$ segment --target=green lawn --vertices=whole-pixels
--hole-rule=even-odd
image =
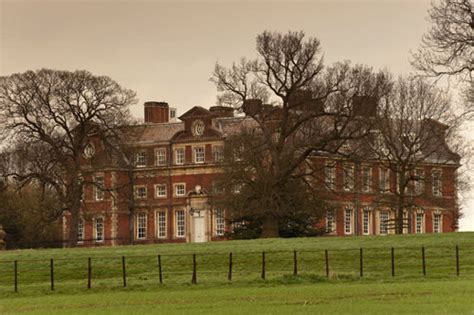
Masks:
[[[169,244],[91,248],[30,250],[0,252],[0,314],[21,312],[38,313],[136,313],[239,313],[390,313],[472,314],[474,310],[474,233],[453,233],[451,234],[372,237],[275,239],[219,242],[202,244]],[[192,254],[196,254],[197,266],[197,285],[192,285]],[[89,256],[92,262],[92,289],[87,289],[87,264]],[[50,290],[50,258],[54,259],[55,291]],[[18,292],[14,293],[14,277],[13,268],[15,259],[18,261]],[[229,252],[233,253],[232,282],[227,281]],[[160,285],[157,261],[157,254],[161,255],[164,283]],[[123,288],[122,256],[126,256],[127,288]],[[456,275],[455,245],[459,246],[460,276]],[[425,246],[426,276],[422,272],[421,246]],[[261,279],[263,250],[266,258],[266,280]],[[395,253],[395,278],[391,273],[391,246]],[[293,250],[297,252],[297,277],[293,276]],[[325,249],[329,254],[329,278],[326,277]],[[363,277],[360,277],[360,248],[363,248]]]

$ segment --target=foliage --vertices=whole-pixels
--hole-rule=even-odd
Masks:
[[[31,182],[52,190],[60,201],[59,215],[67,210],[71,215],[70,241],[77,239],[77,225],[83,188],[83,178],[81,172],[81,161],[85,147],[89,145],[88,140],[92,134],[102,140],[102,144],[106,145],[117,137],[116,128],[129,120],[128,106],[135,101],[135,92],[124,88],[108,77],[95,75],[83,70],[71,72],[44,69],[36,71],[29,71],[0,78],[0,116],[6,120],[2,132],[13,149],[14,162],[13,167],[8,168],[5,176],[12,177],[23,183]]]

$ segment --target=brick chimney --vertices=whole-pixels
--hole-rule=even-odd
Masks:
[[[168,103],[164,102],[160,102],[150,101],[144,103],[144,111],[145,123],[165,123],[169,122],[169,107]]]

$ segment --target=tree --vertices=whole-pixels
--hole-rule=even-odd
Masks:
[[[61,205],[60,213],[69,212],[71,216],[69,239],[74,244],[77,239],[77,225],[79,217],[83,187],[83,178],[81,170],[81,162],[84,156],[84,149],[90,145],[89,138],[93,135],[103,140],[117,137],[116,128],[129,119],[127,107],[135,101],[135,92],[124,88],[108,77],[94,75],[87,71],[60,71],[44,69],[37,71],[29,71],[0,78],[0,116],[6,120],[4,132],[9,142],[17,144],[17,152],[22,158],[22,164],[8,174],[23,182],[35,182],[54,191],[57,195]]]
[[[266,31],[256,37],[257,58],[251,61],[244,58],[228,70],[217,63],[211,80],[215,83],[220,94],[217,100],[222,104],[233,105],[246,114],[249,120],[249,128],[233,140],[235,144],[228,143],[226,147],[243,148],[245,158],[232,158],[233,154],[227,155],[227,171],[223,178],[228,191],[233,191],[232,186],[242,187],[234,200],[223,198],[223,206],[239,216],[257,215],[261,219],[262,237],[274,237],[279,235],[281,222],[288,222],[288,213],[298,210],[321,209],[320,198],[314,198],[309,178],[314,171],[308,163],[308,157],[315,152],[337,152],[346,139],[363,136],[365,122],[354,115],[352,104],[353,97],[360,94],[377,96],[385,91],[388,80],[386,72],[374,73],[371,69],[361,66],[351,67],[347,61],[324,69],[319,41],[313,37],[306,40],[304,32],[273,33]]]
[[[474,13],[471,0],[440,0],[432,3],[432,7],[429,11],[429,20],[431,23],[431,29],[423,36],[421,48],[417,52],[413,54],[412,64],[416,69],[431,77],[454,76],[458,78],[466,84],[465,94],[467,103],[471,111],[474,110],[474,92],[472,82],[472,73],[474,69]]]
[[[396,213],[396,234],[402,234],[404,227],[404,212],[419,207],[423,207],[422,200],[428,198],[423,189],[423,183],[432,177],[425,173],[423,167],[429,164],[434,164],[438,167],[450,165],[457,169],[460,159],[460,150],[453,141],[460,120],[453,114],[450,101],[444,90],[437,89],[423,78],[409,77],[400,77],[395,83],[390,93],[383,97],[379,103],[378,117],[374,120],[372,136],[366,138],[366,146],[359,153],[372,155],[380,165],[391,172],[396,178],[396,188],[392,189],[387,175],[387,184],[382,183],[376,190],[383,186],[386,194],[382,191],[381,197],[377,202],[393,208]]]

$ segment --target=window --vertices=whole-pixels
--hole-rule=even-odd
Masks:
[[[176,109],[172,108],[171,107],[169,112],[170,116],[170,120],[172,120],[176,118]]]
[[[134,190],[135,196],[138,199],[143,199],[147,197],[147,191],[146,186],[135,186]]]
[[[144,151],[139,151],[141,152],[137,152],[135,158],[135,163],[137,167],[145,167],[146,165],[146,152]]]
[[[104,219],[101,217],[94,219],[94,238],[96,242],[103,242],[104,240]]]
[[[167,193],[166,184],[157,184],[156,186],[155,184],[155,189],[157,199],[158,198],[162,198],[166,197]]]
[[[335,210],[327,210],[326,213],[326,232],[328,233],[332,233],[336,231]]]
[[[423,233],[424,227],[424,214],[419,212],[417,214],[416,212],[415,223],[415,232],[416,234],[420,234]]]
[[[146,239],[147,235],[147,214],[145,213],[140,213],[138,214],[137,215],[137,239]]]
[[[205,161],[205,148],[203,147],[195,147],[194,150],[194,162],[197,163],[204,163]]]
[[[224,189],[221,183],[219,182],[214,181],[212,184],[212,191],[214,195],[224,194]]]
[[[179,148],[175,150],[175,161],[176,165],[183,165],[185,162],[185,149],[183,148]]]
[[[213,158],[214,162],[219,163],[219,162],[223,162],[224,158],[224,155],[223,146],[219,145],[217,146],[213,146]]]
[[[343,189],[346,191],[352,191],[354,187],[354,166],[352,165],[344,165],[343,170]]]
[[[380,174],[379,178],[380,190],[382,193],[386,193],[389,192],[390,188],[390,181],[389,170],[386,168],[380,168]]]
[[[80,243],[84,241],[84,219],[80,218],[78,222],[77,237],[78,242]]]
[[[185,196],[186,194],[185,184],[183,183],[179,183],[181,184],[176,184],[174,185],[175,189],[175,196]]]
[[[370,192],[371,190],[371,183],[372,171],[370,167],[366,166],[365,166],[361,168],[361,172],[362,190],[364,192]]]
[[[225,232],[225,223],[224,210],[222,209],[217,209],[216,212],[216,235],[219,236],[223,236]]]
[[[161,166],[166,165],[166,149],[164,148],[160,148],[155,151],[156,155],[156,159],[155,162],[157,166]]]
[[[95,177],[94,190],[94,197],[96,201],[100,201],[104,199],[104,180],[103,176],[97,176]]]
[[[345,208],[344,215],[344,230],[345,234],[352,234],[352,209],[350,208]]]
[[[179,237],[185,237],[185,211],[183,210],[179,210],[177,211],[176,212],[176,236]]]
[[[441,233],[442,231],[442,217],[440,213],[434,213],[433,216],[433,233]]]
[[[414,191],[416,195],[419,195],[423,193],[424,189],[424,171],[420,169],[416,169],[414,172]]]
[[[166,212],[162,211],[159,211],[157,214],[157,237],[160,238],[166,238],[166,234],[167,223],[166,216]]]
[[[336,171],[336,167],[335,163],[331,162],[327,162],[325,168],[325,181],[327,189],[332,190],[335,188]]]
[[[379,214],[379,234],[382,235],[387,235],[388,233],[389,214],[389,212],[387,211],[381,211]]]
[[[370,233],[370,211],[367,209],[363,209],[363,234],[365,235],[369,235]]]
[[[408,230],[409,224],[409,216],[408,211],[404,211],[403,214],[403,234],[408,234],[409,232],[409,228]]]
[[[432,175],[432,192],[434,196],[441,196],[442,194],[442,175],[441,170],[433,170]]]

